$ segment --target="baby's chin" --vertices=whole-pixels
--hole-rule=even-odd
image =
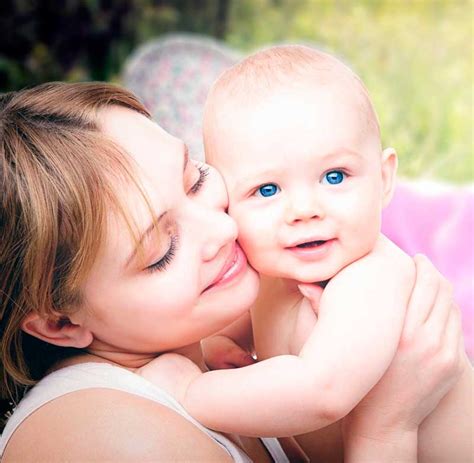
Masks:
[[[259,272],[260,275],[268,277],[289,280],[294,281],[300,283],[315,283],[326,282],[332,278],[338,273],[340,269],[325,269],[322,271],[307,270],[301,271],[280,271],[274,268],[272,269],[262,269]]]
[[[306,273],[297,273],[299,272],[293,273],[287,275],[281,278],[293,280],[302,283],[319,283],[326,282],[335,276],[339,272],[321,272],[308,274]]]

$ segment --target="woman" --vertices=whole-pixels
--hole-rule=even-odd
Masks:
[[[260,440],[219,435],[202,427],[181,408],[174,398],[186,396],[190,364],[205,369],[199,342],[243,315],[256,297],[259,282],[236,243],[237,229],[225,212],[227,201],[224,185],[216,171],[187,161],[185,146],[149,120],[146,111],[131,94],[106,84],[51,84],[4,96],[1,104],[2,240],[0,256],[2,301],[1,318],[3,392],[15,393],[22,386],[43,379],[18,406],[2,436],[0,450],[5,461],[174,460],[256,461],[285,460],[275,440],[268,440],[266,451]],[[413,348],[397,353],[389,383],[382,381],[347,422],[347,460],[376,451],[385,455],[416,459],[416,427],[437,403],[458,375],[459,321],[444,283],[423,259],[418,259],[419,280],[412,295],[406,323]],[[406,367],[415,379],[403,389],[407,396],[402,411],[395,406],[379,414],[380,397],[387,394],[396,379],[406,383]],[[427,322],[438,327],[440,354],[423,356],[428,339],[422,328]],[[374,418],[397,439],[383,439],[384,444],[367,444],[380,431],[371,429]],[[416,369],[422,366],[433,380],[419,379]],[[150,364],[155,365],[152,378],[146,373]]]

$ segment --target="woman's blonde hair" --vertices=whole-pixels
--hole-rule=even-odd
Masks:
[[[132,178],[132,172],[124,154],[100,132],[97,123],[97,113],[101,108],[117,105],[131,109],[149,117],[147,110],[131,93],[119,87],[102,83],[49,83],[33,88],[0,96],[0,303],[0,395],[16,399],[24,386],[32,385],[58,360],[77,353],[77,349],[58,347],[41,341],[23,332],[20,326],[25,316],[33,311],[59,324],[81,303],[81,285],[95,258],[104,235],[107,211],[111,204],[120,207],[111,179],[116,178]]]

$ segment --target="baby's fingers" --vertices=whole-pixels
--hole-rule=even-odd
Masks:
[[[426,257],[422,255],[415,255],[414,262],[416,266],[416,280],[408,305],[404,327],[404,336],[411,338],[415,333],[418,327],[422,325],[429,316],[437,298],[440,281],[440,276],[436,269]]]
[[[463,370],[464,360],[465,355],[464,350],[464,343],[462,331],[461,313],[459,307],[453,303],[446,323],[445,346],[445,351],[444,360],[446,369],[452,374],[453,379],[457,379],[461,374]]]
[[[217,335],[207,338],[201,342],[204,358],[207,365],[211,370],[218,369],[236,368],[250,365],[255,362],[251,355],[231,339],[226,336],[220,335]]]
[[[453,311],[453,292],[452,285],[445,279],[441,277],[439,284],[438,292],[431,311],[428,315],[425,323],[429,331],[431,332],[433,336],[437,336],[446,331],[447,321]]]
[[[309,300],[313,309],[316,314],[318,313],[320,299],[323,292],[323,288],[315,284],[307,283],[302,283],[297,286],[303,296]]]

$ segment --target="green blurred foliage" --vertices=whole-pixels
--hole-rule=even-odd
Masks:
[[[315,45],[338,56],[350,65],[362,78],[369,90],[380,118],[384,144],[396,147],[400,157],[400,171],[402,175],[443,179],[462,183],[473,180],[472,119],[473,0],[62,0],[1,0],[0,5],[0,90],[11,90],[49,80],[118,80],[124,60],[142,42],[172,31],[187,31],[210,35],[223,39],[230,45],[246,52],[271,43],[301,42]]]
[[[384,146],[396,146],[400,159],[399,171],[403,176],[434,178],[460,182],[472,181],[474,165],[472,146],[473,119],[472,115],[473,3],[469,0],[332,0],[297,0],[293,1],[243,0],[232,3],[227,40],[230,45],[249,51],[269,43],[288,42],[304,42],[311,43],[341,58],[359,74],[369,90],[380,119]]]
[[[0,0],[0,91],[8,91],[50,80],[115,80],[120,73],[123,63],[135,47],[148,39],[176,30],[190,31],[222,38],[227,24],[228,0]]]

